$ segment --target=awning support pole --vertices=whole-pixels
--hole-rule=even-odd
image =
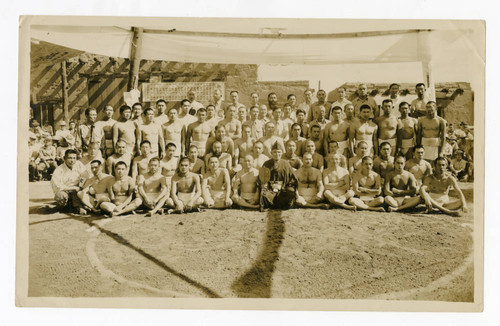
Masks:
[[[429,40],[430,31],[422,31],[418,33],[418,45],[419,57],[421,61],[424,81],[427,89],[427,94],[428,100],[432,100],[435,101],[435,85],[433,76],[432,63],[432,53]]]
[[[67,124],[69,123],[69,109],[68,104],[69,106],[68,97],[68,86],[66,68],[66,62],[64,59],[61,63],[61,72],[62,84],[61,82],[62,92],[63,108],[64,118]]]
[[[142,51],[143,27],[133,27],[133,32],[134,32],[131,43],[130,62],[130,66],[127,90],[130,91],[138,88],[139,72],[140,63],[141,59]]]

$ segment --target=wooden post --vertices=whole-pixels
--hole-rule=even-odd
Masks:
[[[62,88],[62,94],[63,106],[64,118],[67,124],[69,123],[69,110],[68,105],[69,107],[68,94],[68,86],[66,70],[66,62],[64,59],[61,63],[61,68]]]
[[[134,31],[133,37],[131,42],[130,65],[129,76],[128,81],[127,90],[130,91],[138,88],[139,72],[140,63],[142,50],[142,43],[143,27],[133,27],[133,33]]]

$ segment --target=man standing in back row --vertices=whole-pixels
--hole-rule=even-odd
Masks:
[[[426,106],[426,116],[419,119],[418,124],[417,143],[425,148],[425,153],[424,160],[433,161],[438,157],[443,155],[446,132],[446,121],[437,115],[436,110],[436,103],[433,101],[429,101]]]

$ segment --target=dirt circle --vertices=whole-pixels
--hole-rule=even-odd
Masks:
[[[342,210],[297,210],[264,213],[249,211],[208,211],[192,214],[146,217],[138,215],[109,220],[99,228],[100,232],[95,237],[95,254],[106,268],[127,280],[161,291],[172,291],[190,296],[213,297],[252,297],[352,299],[369,298],[392,293],[404,293],[412,289],[425,289],[440,282],[440,291],[412,296],[413,299],[460,301],[472,301],[473,285],[472,268],[466,265],[471,254],[472,238],[471,215],[458,219],[443,215],[349,212]],[[443,290],[448,294],[443,299]],[[395,299],[404,297],[398,294]]]

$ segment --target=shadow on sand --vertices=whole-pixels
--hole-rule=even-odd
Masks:
[[[285,224],[282,217],[282,211],[268,211],[267,216],[267,227],[262,250],[251,268],[231,285],[231,289],[240,297],[247,298],[270,298],[271,294],[272,276],[274,272],[276,262],[279,258],[279,249],[282,245],[285,228]]]

